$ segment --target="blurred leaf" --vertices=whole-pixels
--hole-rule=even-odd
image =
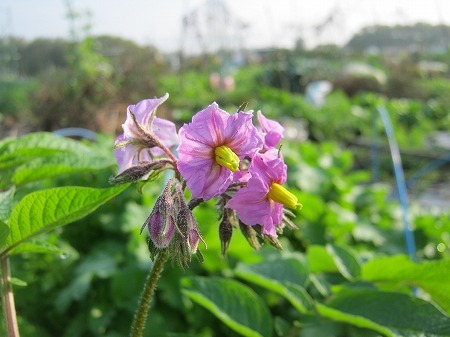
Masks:
[[[307,255],[308,259],[309,267],[312,273],[323,272],[338,272],[347,279],[351,280],[360,275],[360,263],[356,254],[349,249],[351,248],[341,245],[335,245],[329,244],[325,246],[313,245],[308,247]]]
[[[13,277],[10,280],[11,284],[17,286],[24,287],[28,285],[27,282],[24,281],[20,279]]]
[[[257,279],[264,283],[280,284],[284,282],[305,286],[308,279],[308,269],[305,262],[303,260],[302,256],[295,254],[290,254],[282,255],[278,254],[265,259],[263,262],[255,264],[239,264],[235,271],[238,276],[248,279],[253,276],[253,283]]]
[[[8,190],[3,192],[0,192],[0,221],[6,221],[9,217],[12,209],[13,199],[15,191],[15,187],[13,187]]]
[[[311,274],[310,276],[310,280],[311,282],[320,294],[325,297],[329,296],[331,293],[331,285],[330,283],[325,276],[325,274]]]
[[[330,254],[324,246],[316,245],[309,245],[307,251],[307,257],[309,269],[311,273],[324,272],[338,272],[338,269],[333,259]]]
[[[104,168],[115,164],[115,162],[112,156],[110,157],[102,157],[93,151],[89,153],[76,154],[72,153],[56,153],[49,157],[41,158],[36,159],[17,168],[12,178],[13,182],[18,185],[35,181],[42,179],[54,177],[59,175],[85,171],[90,171]]]
[[[361,278],[368,281],[375,282],[381,285],[386,284],[390,284],[413,287],[415,286],[419,287],[432,296],[433,300],[441,306],[445,310],[450,314],[450,260],[444,260],[424,262],[419,264],[411,261],[407,256],[401,255],[379,258],[371,260],[362,267]]]
[[[361,289],[344,291],[339,293],[324,305],[318,303],[316,307],[319,314],[330,319],[341,322],[345,322],[360,327],[375,330],[387,336],[403,336],[407,337],[426,336],[450,336],[450,318],[442,313],[430,303],[418,298],[403,293],[385,292],[375,290]]]
[[[74,275],[67,287],[62,290],[56,300],[56,306],[59,311],[65,311],[73,300],[78,301],[85,297],[89,290],[92,280],[96,277],[103,279],[106,279],[112,276],[117,271],[115,258],[108,246],[97,246],[76,268],[73,272]]]
[[[272,319],[269,311],[264,303],[251,289],[236,281],[227,279],[215,278],[192,277],[182,279],[182,292],[194,301],[209,310],[225,324],[241,335],[251,337],[272,336]]]
[[[145,277],[145,273],[134,265],[128,265],[120,269],[120,272],[115,273],[113,276],[110,289],[111,293],[111,297],[114,301],[115,306],[119,308],[128,310],[128,311],[133,313],[139,300],[140,293],[142,290],[142,284]],[[163,290],[160,294],[164,293]],[[161,282],[159,286],[162,286]]]
[[[9,226],[4,223],[4,222],[0,220],[0,249],[3,248],[3,247],[6,242],[10,232]]]
[[[349,247],[346,247],[342,245],[335,245],[329,244],[325,247],[332,257],[336,266],[341,274],[347,279],[351,280],[359,276],[360,272],[360,263],[358,258],[356,254],[351,251]]]
[[[32,133],[19,138],[0,143],[0,168],[10,167],[11,165],[15,165],[20,159],[22,157],[30,158],[31,157],[45,157],[57,152],[69,152],[81,154],[81,153],[92,152],[91,148],[78,141],[48,133],[43,132],[41,133]]]
[[[83,298],[89,289],[92,279],[93,275],[88,273],[84,274],[76,275],[74,279],[70,282],[68,286],[61,291],[55,300],[55,304],[57,311],[62,312],[66,311],[72,300],[79,300]]]
[[[33,253],[60,254],[64,254],[64,251],[59,247],[42,240],[32,240],[29,242],[24,242],[12,249],[7,253],[10,255],[20,254],[26,252]]]
[[[106,278],[115,273],[116,267],[115,259],[112,253],[113,252],[105,251],[105,247],[102,247],[95,250],[85,259],[77,266],[76,271],[77,275],[85,274],[89,274],[94,275],[101,278]]]
[[[275,292],[286,298],[295,308],[301,312],[306,312],[311,306],[311,300],[304,287],[308,279],[308,270],[306,265],[299,255],[290,255],[286,256],[278,255],[274,258],[266,259],[261,263],[249,265],[240,263],[235,270],[236,276]]]
[[[8,222],[11,232],[6,242],[8,251],[22,242],[35,236],[60,226],[65,225],[83,217],[126,189],[129,185],[122,185],[116,187],[101,189],[73,186],[56,188],[38,191],[26,195],[13,209]]]

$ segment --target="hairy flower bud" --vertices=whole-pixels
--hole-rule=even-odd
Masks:
[[[239,220],[239,227],[244,236],[252,247],[256,250],[258,250],[262,247],[259,241],[257,236],[257,232],[252,228],[255,226],[249,226],[245,225],[242,221]]]
[[[165,248],[169,246],[173,239],[176,228],[174,218],[174,201],[170,194],[166,192],[167,188],[166,189],[161,196],[159,196],[152,211],[145,224],[148,230],[150,239],[156,248]]]
[[[196,253],[200,237],[198,233],[198,226],[196,221],[191,211],[187,207],[183,207],[179,212],[177,217],[177,221],[178,227],[183,238],[181,241],[182,251],[185,256],[189,256]]]
[[[171,161],[167,159],[162,159],[157,161],[149,162],[145,161],[140,163],[125,170],[116,176],[109,179],[110,183],[115,184],[120,184],[133,182],[150,176],[157,175],[162,171],[171,165]]]
[[[150,236],[149,245],[149,250],[153,258],[158,252],[158,250],[167,248],[170,252],[172,256],[172,260],[175,261],[182,267],[186,266],[193,254],[197,254],[202,261],[202,257],[198,250],[198,245],[200,241],[204,242],[199,232],[197,223],[190,209],[186,203],[184,198],[184,194],[179,181],[173,178],[168,181],[164,191],[158,199],[152,212],[147,222]]]
[[[223,215],[222,220],[219,226],[219,236],[221,243],[221,249],[222,255],[225,255],[230,243],[232,237],[233,227],[233,221],[235,217],[234,211],[230,209],[225,208],[223,211]]]

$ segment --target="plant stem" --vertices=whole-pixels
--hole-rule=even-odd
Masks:
[[[152,298],[159,278],[166,262],[169,254],[167,250],[162,250],[158,254],[154,264],[146,280],[143,291],[141,295],[137,309],[134,316],[133,322],[131,328],[130,337],[141,337],[144,330],[150,304]]]
[[[11,282],[11,276],[9,259],[9,255],[5,255],[0,258],[1,272],[2,300],[5,319],[6,331],[8,337],[19,337],[19,332],[15,308],[14,297]]]

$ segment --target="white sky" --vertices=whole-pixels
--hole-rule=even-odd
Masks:
[[[303,37],[309,47],[323,43],[344,43],[363,26],[374,24],[409,24],[419,21],[433,24],[444,23],[450,25],[450,0],[223,0],[235,18],[248,24],[248,28],[242,32],[240,37],[247,47],[260,47],[272,45],[290,47],[299,36]],[[92,15],[92,33],[96,35],[105,34],[117,36],[133,40],[141,44],[152,44],[164,51],[173,51],[180,48],[182,27],[181,20],[183,15],[202,5],[207,0],[72,0],[71,3],[76,10],[83,11],[89,10]],[[0,37],[11,35],[21,37],[29,40],[39,37],[56,37],[69,38],[70,23],[66,16],[66,0],[0,0]],[[333,21],[320,32],[314,28],[327,20],[334,13]]]

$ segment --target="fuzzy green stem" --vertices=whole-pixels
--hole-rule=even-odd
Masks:
[[[19,331],[17,321],[13,292],[11,282],[11,273],[10,271],[9,256],[5,255],[0,258],[1,274],[2,300],[4,313],[7,336],[10,337],[19,337]]]
[[[143,291],[141,295],[137,309],[134,316],[133,322],[131,328],[130,337],[141,337],[143,334],[150,304],[152,298],[159,278],[166,262],[169,254],[167,250],[162,250],[164,251],[160,251],[151,270],[146,280]]]

